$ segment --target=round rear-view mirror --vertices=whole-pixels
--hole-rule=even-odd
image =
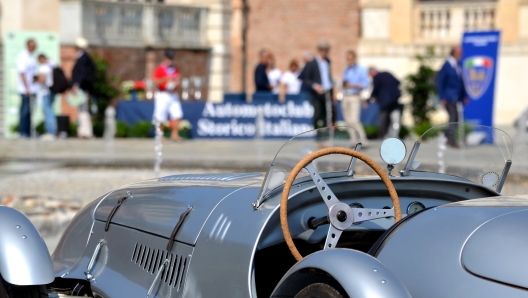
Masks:
[[[383,141],[380,147],[380,155],[383,161],[390,165],[396,165],[402,162],[406,155],[406,147],[402,140],[392,137],[394,138],[388,138]]]

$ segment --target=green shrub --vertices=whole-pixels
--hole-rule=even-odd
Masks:
[[[99,137],[99,138],[103,136],[105,127],[103,122],[96,121],[94,122],[93,123],[93,133],[95,137]]]
[[[350,138],[350,134],[349,133],[348,128],[338,126],[334,127],[336,128],[334,132],[334,139],[348,139]]]
[[[116,124],[116,132],[115,137],[118,138],[125,138],[129,137],[130,131],[128,124],[122,121],[117,121]]]
[[[13,133],[18,133],[19,131],[19,124],[17,123],[18,124],[14,124],[10,126],[10,132]]]
[[[402,125],[400,125],[400,129],[398,138],[399,137],[402,140],[406,139],[410,135],[411,131],[410,131],[409,127]]]
[[[78,127],[76,123],[70,123],[69,132],[69,137],[77,137],[77,129]]]
[[[130,135],[131,137],[144,138],[148,138],[150,135],[151,130],[153,129],[153,125],[148,121],[140,121],[135,124],[134,124],[130,130]]]
[[[94,84],[93,83],[94,90],[92,95],[96,98],[97,112],[94,116],[95,121],[104,122],[105,115],[104,115],[106,107],[110,104],[111,100],[118,97],[120,93],[119,89],[115,87],[120,84],[120,80],[116,77],[110,74],[110,65],[108,61],[104,59],[100,54],[94,53],[92,57],[96,67],[96,76]]]
[[[368,139],[375,139],[377,138],[379,134],[379,130],[377,126],[375,125],[366,125],[364,126],[365,134],[366,134]]]
[[[45,126],[44,122],[43,121],[41,122],[35,127],[35,132],[36,130],[37,135],[42,135],[46,133]]]
[[[179,131],[179,136],[184,139],[191,139],[192,137],[192,129],[187,127],[181,127]]]
[[[435,72],[431,66],[432,62],[432,58],[434,58],[434,52],[432,47],[428,47],[426,55],[417,55],[415,58],[419,64],[417,70],[406,77],[403,86],[404,91],[411,96],[411,112],[416,127],[421,126],[417,129],[422,129],[428,125],[424,124],[430,122],[430,113],[435,110],[430,99],[436,94],[436,89],[434,80]]]
[[[420,137],[427,131],[434,126],[428,121],[425,121],[421,123],[416,125],[412,128],[413,132],[419,137]],[[434,129],[436,130],[429,131],[426,137],[434,137],[438,135],[439,131],[438,129]]]

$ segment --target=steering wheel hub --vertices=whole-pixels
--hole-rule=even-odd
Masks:
[[[338,211],[336,216],[339,221],[342,222],[346,221],[347,217],[347,215],[345,211],[341,210],[339,211]]]
[[[352,225],[354,217],[351,207],[345,203],[339,202],[330,207],[328,215],[329,220],[332,225],[337,229],[342,231],[347,229]]]

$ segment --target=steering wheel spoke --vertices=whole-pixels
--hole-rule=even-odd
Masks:
[[[394,217],[394,210],[393,208],[389,209],[379,209],[357,208],[351,208],[351,210],[353,214],[353,223],[357,223],[365,221],[377,219],[390,217]]]
[[[324,247],[324,249],[330,249],[335,248],[342,233],[342,231],[336,228],[331,224],[328,226],[330,226],[328,231]]]
[[[304,167],[309,173],[324,201],[328,209],[329,209],[334,205],[340,202],[324,180],[317,171],[313,165],[313,163],[309,163]]]

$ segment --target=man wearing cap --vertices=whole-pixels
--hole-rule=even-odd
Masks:
[[[92,123],[89,112],[90,102],[90,96],[93,95],[94,89],[93,83],[94,84],[96,76],[96,67],[90,55],[86,52],[88,45],[87,40],[81,37],[77,39],[75,44],[77,61],[76,61],[72,71],[71,87],[71,91],[73,94],[77,94],[79,89],[85,93],[86,101],[77,107],[78,111],[78,137],[83,138],[91,138],[93,135]]]
[[[37,46],[34,39],[29,39],[26,44],[26,49],[19,53],[16,59],[16,65],[18,76],[17,90],[21,97],[21,102],[19,124],[19,133],[21,137],[26,138],[30,137],[31,133],[31,100],[35,95],[38,89],[38,86],[35,81],[35,78],[37,74],[37,65],[35,57],[32,54],[35,50]]]
[[[180,74],[174,63],[174,51],[168,50],[164,52],[164,57],[161,64],[154,70],[153,77],[153,82],[158,89],[155,95],[153,120],[161,125],[168,120],[166,115],[170,114],[171,140],[176,141],[181,141],[179,134],[179,123],[183,116],[183,113],[176,89],[180,83]]]
[[[331,76],[331,70],[329,57],[330,45],[327,41],[320,41],[317,46],[317,53],[311,61],[307,62],[303,70],[299,76],[302,82],[303,90],[308,90],[314,109],[314,117],[313,122],[314,128],[319,128],[331,125],[327,122],[327,101],[330,101],[332,97],[332,90],[333,86]]]

